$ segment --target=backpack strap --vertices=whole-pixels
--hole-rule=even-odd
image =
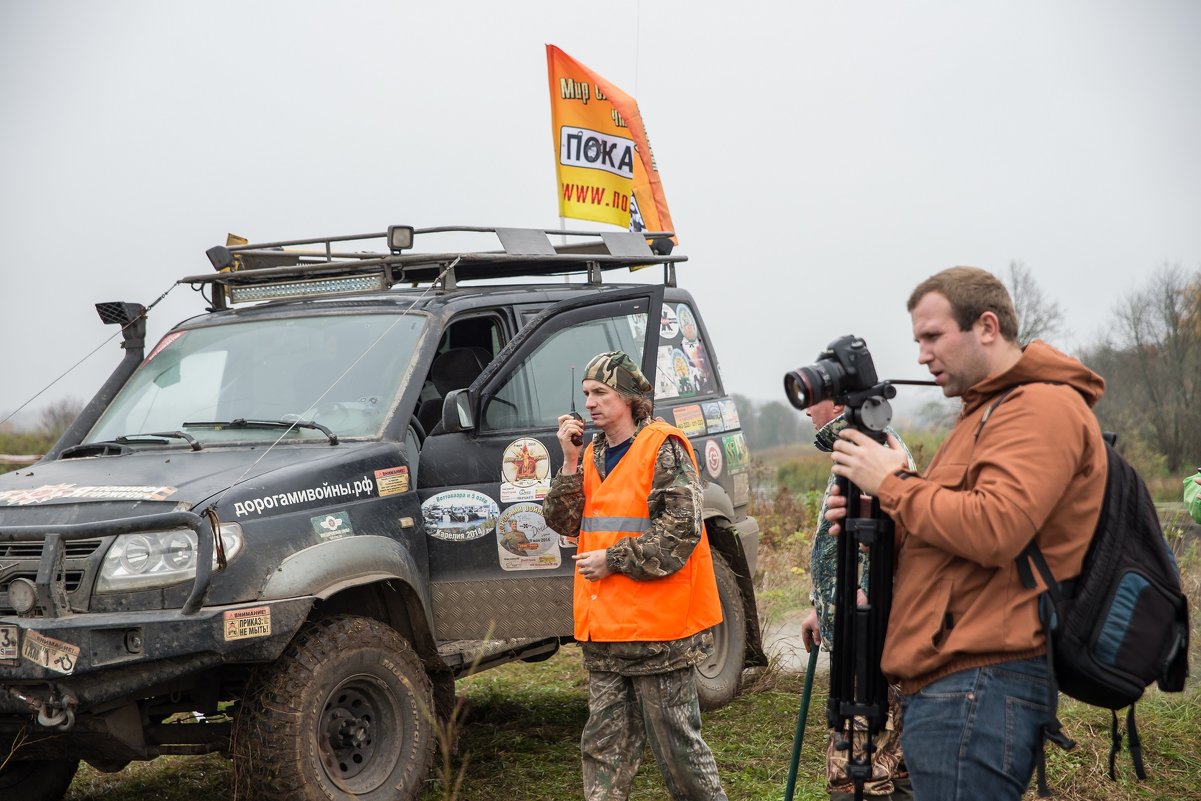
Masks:
[[[1126,719],[1126,731],[1129,742],[1129,748],[1136,775],[1139,780],[1146,780],[1145,766],[1142,757],[1141,740],[1138,731],[1135,718],[1135,704],[1131,704],[1127,712]],[[1118,719],[1116,710],[1111,710],[1111,747],[1109,757],[1109,778],[1116,782],[1116,759],[1121,750],[1122,744],[1122,735],[1118,727]]]
[[[1010,394],[1022,385],[1015,385],[1009,387],[1003,391],[991,405],[987,408],[980,421],[974,433],[974,440],[978,440],[980,434],[984,426],[998,406],[1006,400]]]

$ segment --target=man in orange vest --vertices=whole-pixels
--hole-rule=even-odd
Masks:
[[[710,552],[702,522],[702,490],[692,448],[682,431],[652,418],[651,384],[631,359],[620,351],[594,356],[585,369],[582,386],[591,419],[601,430],[585,448],[582,421],[570,415],[559,416],[557,434],[565,460],[544,502],[546,524],[564,536],[579,536],[574,585],[574,628],[589,674],[589,718],[581,737],[584,788],[586,801],[626,801],[648,737],[672,800],[726,801],[712,753],[701,736],[700,709],[693,676],[696,665],[713,650],[710,629],[722,619]]]

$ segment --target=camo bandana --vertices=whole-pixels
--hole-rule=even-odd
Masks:
[[[591,359],[585,369],[582,379],[591,379],[608,385],[621,394],[630,397],[638,397],[652,390],[652,385],[629,356],[622,351],[613,351],[599,354]]]

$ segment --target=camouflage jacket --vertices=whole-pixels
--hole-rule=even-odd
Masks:
[[[838,540],[829,534],[831,523],[825,519],[827,500],[836,477],[831,473],[828,479],[819,514],[819,524],[813,539],[810,563],[812,586],[810,600],[816,610],[824,649],[829,650],[834,646],[834,599],[837,576]],[[847,426],[846,418],[841,415],[825,425],[817,432],[814,443],[817,448],[824,452],[831,452],[839,432]],[[861,576],[860,587],[866,594],[867,587],[868,567],[866,554],[860,553]],[[890,427],[885,431],[897,439],[905,450],[910,467],[914,466],[913,458],[897,432]]]
[[[699,540],[702,531],[703,493],[699,477],[682,443],[676,437],[668,437],[658,452],[649,498],[650,529],[639,536],[622,538],[607,550],[606,560],[610,569],[639,581],[650,581],[670,575],[684,566]],[[633,675],[651,674],[693,666],[703,660],[712,649],[712,637],[708,631],[673,641],[620,643],[600,642],[581,642],[586,669]],[[544,514],[547,526],[566,537],[578,537],[585,499],[582,469],[571,475],[557,473],[544,503]],[[601,431],[593,437],[593,460],[598,474],[604,481],[607,441]],[[652,419],[646,418],[637,425],[634,436],[638,435]]]

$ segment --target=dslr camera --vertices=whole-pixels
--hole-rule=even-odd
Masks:
[[[814,364],[797,368],[784,375],[785,394],[792,405],[800,410],[827,400],[848,407],[848,417],[851,423],[867,431],[882,432],[891,420],[891,409],[886,399],[895,397],[896,389],[888,382],[879,382],[873,360],[864,340],[852,335],[846,335],[833,341],[818,356]]]

